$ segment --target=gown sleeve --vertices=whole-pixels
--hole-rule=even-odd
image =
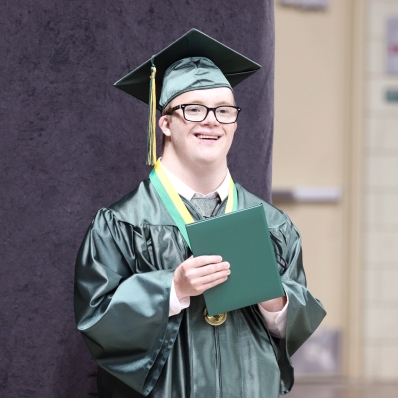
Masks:
[[[86,234],[77,256],[75,278],[75,313],[77,325],[98,365],[143,395],[148,395],[156,382],[173,345],[181,322],[182,313],[169,318],[169,299],[174,270],[157,270],[141,273],[134,272],[137,268],[133,243],[134,227],[117,219],[110,209],[102,209],[97,214]]]
[[[276,339],[278,350],[278,361],[281,372],[281,394],[287,394],[291,389],[294,382],[294,375],[291,361],[291,357],[316,329],[324,318],[326,314],[322,304],[307,289],[306,277],[304,271],[302,259],[301,238],[297,229],[286,216],[288,221],[285,225],[279,237],[277,235],[276,240],[285,241],[280,245],[286,247],[286,252],[281,254],[286,262],[286,269],[281,277],[284,289],[289,299],[289,305],[287,311],[286,336],[281,339]]]

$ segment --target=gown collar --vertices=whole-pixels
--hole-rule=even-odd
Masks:
[[[205,195],[201,193],[195,191],[173,174],[170,170],[166,168],[162,162],[162,167],[174,188],[180,196],[184,198],[189,201],[196,195],[196,197],[212,197],[217,192],[222,202],[228,197],[229,189],[230,173],[227,168],[227,173],[223,181],[218,188],[214,191]]]

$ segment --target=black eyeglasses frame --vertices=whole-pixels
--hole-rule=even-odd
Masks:
[[[175,111],[179,109],[181,109],[183,112],[184,119],[191,122],[199,122],[197,123],[204,121],[207,117],[210,111],[212,111],[217,121],[222,124],[232,124],[236,122],[238,118],[241,108],[236,106],[228,105],[221,105],[213,108],[205,106],[206,105],[200,104],[190,103],[188,104],[181,104],[174,107],[164,112],[164,115],[170,115]],[[186,118],[185,113],[185,108],[191,105],[197,105],[205,107],[207,111],[206,114],[202,120],[197,121],[193,121]],[[236,109],[237,111],[236,119],[232,122],[228,122],[228,123],[218,120],[216,113],[217,108],[222,108],[224,107],[228,107]]]

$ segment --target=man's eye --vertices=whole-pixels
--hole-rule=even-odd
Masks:
[[[198,113],[202,112],[202,109],[199,107],[187,107],[186,110],[187,111],[190,113]]]
[[[219,108],[217,111],[218,114],[222,115],[226,115],[230,113],[231,112],[229,108]]]

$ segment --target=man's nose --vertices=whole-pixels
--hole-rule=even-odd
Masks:
[[[209,124],[219,124],[218,120],[217,120],[215,115],[215,111],[214,109],[210,109],[206,117],[202,122],[202,123]]]

